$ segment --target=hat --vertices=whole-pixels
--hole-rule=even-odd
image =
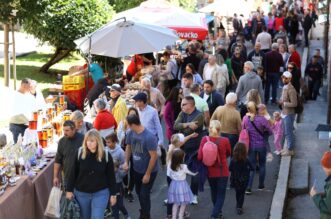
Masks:
[[[328,151],[327,153],[326,151],[321,159],[321,165],[326,168],[331,169],[331,151]]]
[[[290,72],[286,71],[282,74],[282,77],[288,78],[292,78],[292,74]]]
[[[109,87],[110,91],[115,91],[113,90],[120,92],[121,92],[121,86],[118,84],[113,84],[112,86],[108,86],[108,89]]]
[[[133,100],[138,101],[142,101],[146,103],[147,101],[147,95],[145,93],[141,92],[139,93],[133,97]]]

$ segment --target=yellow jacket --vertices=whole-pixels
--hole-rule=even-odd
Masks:
[[[125,120],[127,115],[128,111],[125,100],[121,97],[119,97],[115,105],[112,110],[112,113],[115,118],[115,119],[118,125],[121,121]]]

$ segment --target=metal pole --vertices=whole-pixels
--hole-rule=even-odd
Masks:
[[[6,23],[4,25],[3,23],[4,31],[4,85],[8,87],[9,87],[9,79],[10,81],[9,74],[9,25],[10,24]]]
[[[15,30],[14,26],[15,26],[14,22],[12,20],[12,52],[13,68],[14,84],[14,90],[16,90],[17,75],[16,74],[16,56],[15,41]]]

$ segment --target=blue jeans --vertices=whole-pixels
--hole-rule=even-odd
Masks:
[[[228,138],[230,142],[231,148],[231,156],[233,152],[233,150],[239,139],[239,135],[235,134],[221,133],[221,136],[224,137]]]
[[[142,180],[144,176],[144,174],[139,173],[135,171],[134,172],[135,188],[137,195],[138,196],[141,209],[141,216],[149,218],[150,216],[151,203],[150,196],[151,190],[153,186],[155,179],[157,175],[157,172],[155,172],[151,173],[149,183],[146,184],[142,183]]]
[[[267,103],[269,101],[270,93],[270,86],[272,86],[272,102],[276,102],[277,100],[277,94],[278,84],[280,76],[281,75],[277,72],[278,73],[267,73],[267,79],[265,91],[265,100],[263,100]]]
[[[81,192],[75,189],[74,192],[76,198],[79,204],[81,212],[81,219],[103,219],[104,217],[104,212],[106,208],[109,201],[109,189],[107,188],[94,193],[89,193]]]
[[[211,192],[211,196],[213,204],[213,209],[211,217],[216,218],[218,218],[219,214],[222,214],[222,209],[224,202],[226,193],[226,189],[227,185],[228,177],[208,177],[209,185],[210,183]]]
[[[257,161],[259,164],[259,187],[264,187],[264,183],[266,170],[266,148],[260,148],[258,149],[250,149],[249,152],[249,161],[251,162],[253,169],[253,171],[251,171],[249,180],[248,184],[248,188],[251,190],[254,179],[256,167]],[[258,157],[258,161],[257,159]]]
[[[294,127],[295,114],[288,114],[290,115],[285,115],[287,116],[283,119],[284,127],[284,132],[285,138],[287,141],[287,145],[289,150],[293,150],[294,146],[294,135],[293,131]]]
[[[309,81],[308,83],[310,95],[310,97],[312,100],[316,100],[319,93],[320,86],[321,82],[320,80],[311,80],[313,81]]]
[[[22,124],[16,124],[10,123],[9,126],[10,131],[12,132],[13,136],[14,143],[16,143],[18,139],[18,137],[21,133],[22,138],[24,135],[24,133],[26,129],[29,126]]]

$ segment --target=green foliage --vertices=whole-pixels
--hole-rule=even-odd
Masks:
[[[140,5],[144,0],[126,0],[128,1],[122,0],[109,0],[109,4],[113,6],[116,12],[120,12],[136,7]]]
[[[0,22],[4,22],[4,23],[9,21],[11,16],[12,10],[21,8],[20,7],[20,0],[1,0],[0,3]]]
[[[197,0],[170,0],[171,3],[175,5],[183,8],[188,11],[192,12],[196,11]]]
[[[25,31],[32,34],[42,42],[47,42],[54,47],[58,48],[71,50],[75,48],[74,40],[84,36],[92,32],[110,20],[114,12],[111,6],[109,5],[107,0],[34,0],[35,2],[34,8],[35,13],[27,14],[28,10],[21,13],[26,15],[22,22]],[[29,8],[29,6],[24,4],[25,8]],[[26,2],[31,0],[20,0]]]

